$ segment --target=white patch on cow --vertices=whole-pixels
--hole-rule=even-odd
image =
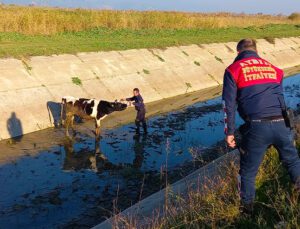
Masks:
[[[99,119],[101,120],[105,119],[107,115],[104,115],[104,116]]]
[[[94,101],[94,105],[92,109],[92,112],[90,116],[94,118],[98,117],[97,116],[97,108],[99,103],[100,102],[94,99],[92,99],[88,101],[88,103],[92,103],[92,101]]]
[[[96,119],[96,123],[97,127],[100,127],[101,123],[101,120],[105,119],[107,115],[105,115],[99,119]]]
[[[61,99],[66,100],[66,103],[70,102],[75,103],[76,99],[77,100],[79,99],[71,96],[65,96]]]
[[[101,120],[99,119],[97,120],[96,121],[96,126],[99,127],[100,127],[101,123]]]

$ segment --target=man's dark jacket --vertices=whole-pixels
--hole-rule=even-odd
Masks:
[[[136,95],[138,96],[129,97],[131,98],[126,98],[126,101],[134,101],[133,104],[134,105],[136,110],[138,111],[142,111],[145,110],[145,107],[143,99],[141,95]]]
[[[284,101],[282,83],[284,73],[282,70],[274,66],[267,61],[259,57],[255,51],[243,51],[238,55],[233,64],[226,69],[224,76],[223,93],[222,97],[223,101],[223,106],[225,114],[225,133],[228,135],[232,135],[235,130],[235,119],[236,105],[237,105],[239,114],[245,121],[256,120],[273,117],[278,117],[282,116],[282,108],[284,105]]]

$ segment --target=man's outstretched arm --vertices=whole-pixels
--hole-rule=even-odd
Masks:
[[[135,96],[127,98],[124,100],[129,101],[134,101],[135,100]]]
[[[223,89],[222,98],[224,113],[224,121],[225,127],[224,131],[226,135],[226,141],[229,146],[233,148],[237,145],[234,138],[235,124],[236,101],[237,93],[237,86],[232,75],[231,74],[228,70],[226,70],[224,76]]]

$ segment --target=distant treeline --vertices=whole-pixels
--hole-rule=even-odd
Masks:
[[[34,6],[25,7],[10,5],[0,5],[0,32],[16,32],[33,35],[38,34],[48,35],[68,31],[81,31],[93,28],[128,29],[167,29],[200,28],[204,29],[211,28],[244,27],[255,26],[261,26],[269,24],[300,24],[300,13],[294,13],[289,16],[277,15],[269,15],[257,14],[253,15],[243,14],[221,13],[196,13],[174,12],[150,11],[127,11],[105,10],[69,9],[33,7]]]

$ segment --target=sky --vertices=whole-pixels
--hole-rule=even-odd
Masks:
[[[31,4],[45,6],[64,7],[85,8],[108,9],[113,9],[126,10],[130,9],[137,10],[158,10],[177,11],[200,12],[219,12],[252,13],[279,14],[283,14],[287,15],[293,12],[300,12],[300,0],[0,0],[0,3],[9,4],[15,4],[26,5]]]

